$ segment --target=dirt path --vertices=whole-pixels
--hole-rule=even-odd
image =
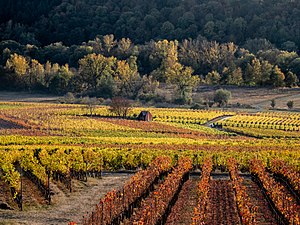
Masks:
[[[220,116],[213,119],[208,121],[204,124],[202,125],[209,127],[213,127],[213,124],[217,122],[225,120],[232,117],[233,116]]]
[[[208,218],[209,218],[208,224],[213,225],[219,225],[223,224],[230,225],[230,224],[235,225],[239,225],[240,221],[236,205],[233,188],[231,182],[227,180],[211,180],[210,187],[209,197],[210,201],[209,208],[210,210]]]
[[[243,185],[246,187],[246,191],[250,198],[251,204],[257,207],[257,213],[255,214],[255,218],[258,224],[267,225],[272,225],[277,224],[275,217],[271,210],[269,208],[267,200],[266,200],[257,184],[250,179],[244,179]]]
[[[197,185],[199,181],[199,177],[195,178],[191,178],[184,184],[180,193],[179,194],[178,199],[172,209],[170,214],[167,219],[166,225],[172,225],[176,224],[181,225],[190,225],[192,221],[192,218],[194,214],[194,209],[197,205]]]
[[[300,108],[300,93],[295,93],[291,94],[288,94],[284,96],[275,97],[276,107],[277,108],[283,109],[287,109],[287,102],[291,100],[294,101],[294,108]],[[271,108],[271,101],[269,98],[268,100],[264,100],[260,102],[258,102],[252,105],[260,111]]]
[[[50,206],[45,206],[40,209],[36,209],[20,212],[21,211],[0,210],[0,225],[13,224],[19,225],[22,224],[30,225],[59,224],[65,224],[70,221],[80,222],[83,215],[92,210],[104,194],[113,189],[117,189],[123,185],[130,175],[124,174],[108,174],[102,177],[104,179],[89,178],[87,182],[74,181],[73,186],[75,191],[70,194],[62,192],[54,184],[51,189],[54,191],[55,195],[53,199],[54,204]]]

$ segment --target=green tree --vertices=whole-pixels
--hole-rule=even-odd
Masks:
[[[97,54],[89,54],[79,61],[79,72],[77,76],[77,79],[80,84],[81,82],[81,90],[84,91],[91,91],[95,93],[97,93],[101,95],[100,89],[101,85],[107,79],[111,79],[114,75],[115,71],[116,59],[115,57],[110,57],[108,58],[100,54],[96,55]]]
[[[275,87],[280,87],[284,86],[285,75],[284,74],[277,65],[273,68],[273,69],[270,80],[272,85]]]
[[[286,86],[292,87],[297,86],[297,85],[299,81],[296,75],[290,71],[289,70],[285,77],[285,81],[284,79]]]
[[[242,71],[240,67],[238,67],[228,74],[227,80],[227,84],[231,85],[235,85],[239,86],[242,85],[243,81],[243,75]]]
[[[193,88],[197,86],[199,82],[199,77],[191,75],[193,74],[193,69],[190,67],[185,67],[183,66],[179,63],[175,63],[175,64],[172,68],[168,68],[166,72],[167,78],[167,83],[172,84],[176,86],[176,88],[178,99],[180,99],[183,103],[187,103],[191,102],[191,97]]]
[[[167,75],[166,77],[167,70],[171,69],[178,61],[178,41],[174,41],[162,40],[164,41],[159,41],[154,43],[154,51],[150,56],[150,58],[157,58],[160,62],[160,67],[152,72],[151,75],[161,82],[165,82],[167,79]]]
[[[291,109],[294,107],[294,101],[288,101],[287,104],[288,108]]]
[[[219,107],[222,107],[228,104],[228,102],[231,97],[231,92],[227,90],[222,89],[218,89],[215,93],[213,98],[215,103],[217,103]]]
[[[275,99],[272,99],[271,102],[271,107],[274,108],[275,108],[276,104],[276,103]]]
[[[68,89],[69,83],[72,78],[74,74],[69,70],[69,66],[67,64],[61,67],[60,67],[58,71],[51,80],[49,85],[49,89],[52,93],[59,94],[64,94],[68,92]]]
[[[213,85],[215,85],[220,84],[221,76],[217,71],[214,70],[210,72],[206,75],[205,80],[206,84]]]

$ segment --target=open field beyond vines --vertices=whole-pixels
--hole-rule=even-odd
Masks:
[[[154,224],[291,224],[300,225],[300,113],[293,112],[245,112],[241,113],[233,111],[148,108],[133,108],[126,119],[117,118],[110,112],[108,107],[97,106],[92,116],[87,106],[77,105],[13,102],[1,102],[0,108],[0,224]],[[142,110],[149,110],[153,116],[153,122],[136,121],[136,117]]]

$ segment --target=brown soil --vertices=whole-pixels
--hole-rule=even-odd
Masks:
[[[197,185],[199,181],[199,178],[190,178],[183,186],[181,191],[179,194],[178,199],[175,204],[171,211],[170,215],[169,215],[167,220],[166,225],[171,225],[178,224],[185,225],[190,225],[192,221],[192,217],[194,216],[194,209],[197,205]]]
[[[80,222],[84,214],[91,212],[99,201],[101,197],[105,195],[109,191],[115,188],[116,189],[120,188],[129,177],[129,175],[123,174],[111,174],[103,176],[103,179],[88,178],[88,182],[83,182],[75,180],[72,180],[73,192],[71,193],[61,191],[53,182],[51,188],[54,195],[52,198],[52,203],[50,206],[44,205],[36,205],[39,207],[31,208],[25,208],[25,211],[11,210],[0,210],[0,224],[3,225],[14,224],[18,225],[23,224],[37,225],[44,224],[66,224],[70,221]],[[39,200],[35,201],[39,203]]]
[[[258,224],[267,225],[272,225],[277,224],[275,217],[270,209],[269,209],[267,200],[266,200],[257,184],[251,180],[249,179],[244,179],[243,183],[246,187],[246,191],[248,195],[250,198],[251,204],[255,206],[257,209],[257,213],[255,214],[255,218]]]
[[[12,122],[8,121],[5,120],[0,118],[0,130],[3,129],[22,129],[23,127],[19,125]]]
[[[271,108],[271,100],[275,98],[276,104],[276,109],[287,109],[287,105],[286,105],[288,101],[294,101],[294,109],[300,109],[300,88],[267,88],[245,87],[232,87],[230,86],[221,88],[223,88],[231,91],[232,95],[231,100],[230,98],[229,104],[234,104],[239,103],[243,105],[250,105],[260,110],[268,109]],[[199,99],[205,99],[205,96],[212,95],[216,89],[220,88],[222,87],[210,87],[204,86],[199,88],[199,91],[194,95],[196,100]]]
[[[211,180],[209,196],[210,202],[209,207],[208,220],[207,224],[216,225],[228,225],[233,224],[231,225],[236,225],[240,224],[240,220],[237,209],[235,199],[233,188],[231,182],[227,180]]]
[[[10,209],[12,209],[17,208],[17,204],[14,202],[11,194],[10,187],[2,180],[0,180],[0,205],[1,203],[2,207],[6,207]],[[1,221],[0,223],[1,225]]]

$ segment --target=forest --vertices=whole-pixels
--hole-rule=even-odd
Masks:
[[[9,0],[0,2],[0,89],[38,91],[62,94],[69,92],[106,98],[121,96],[126,98],[147,100],[154,99],[164,101],[157,90],[166,84],[174,89],[175,100],[185,103],[190,102],[192,90],[200,84],[211,85],[258,86],[277,87],[292,87],[298,85],[300,76],[300,59],[299,55],[300,37],[300,2],[292,0],[287,1],[279,0],[187,0],[183,1],[173,0],[160,1],[126,0],[119,1],[113,0],[58,0],[36,1]]]

